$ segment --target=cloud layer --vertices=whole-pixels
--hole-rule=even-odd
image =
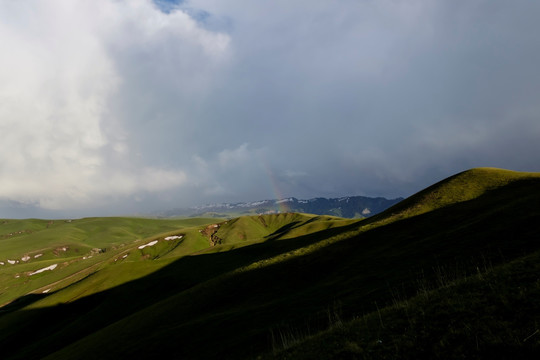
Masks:
[[[539,5],[529,1],[390,1],[362,1],[342,0],[329,2],[283,1],[263,2],[200,0],[174,2],[142,0],[120,1],[107,0],[47,1],[28,0],[16,2],[0,1],[0,208],[3,216],[18,216],[14,208],[62,210],[85,215],[141,212],[157,209],[220,201],[240,201],[283,196],[303,197],[357,195],[406,196],[443,177],[474,166],[492,166],[540,172],[540,107],[537,101],[540,87]]]
[[[144,147],[137,145],[146,134],[137,134],[146,127],[161,126],[158,118],[161,98],[168,90],[188,92],[203,91],[205,77],[226,53],[228,36],[202,29],[192,18],[180,11],[164,14],[150,1],[49,1],[2,2],[0,12],[0,110],[1,155],[0,174],[0,197],[51,209],[94,206],[112,196],[129,196],[141,192],[164,191],[182,186],[188,179],[182,167],[168,168],[143,158]],[[201,78],[192,74],[195,70]]]

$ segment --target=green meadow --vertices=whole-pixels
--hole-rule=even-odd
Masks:
[[[429,187],[376,216],[361,220],[293,213],[244,216],[232,219],[209,218],[185,219],[97,218],[54,220],[0,220],[0,350],[4,359],[228,358],[233,359],[269,358],[290,359],[455,359],[538,358],[540,354],[540,226],[540,174],[481,168],[462,172]]]

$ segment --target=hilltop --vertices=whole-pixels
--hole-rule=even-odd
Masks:
[[[525,181],[531,179],[537,179],[540,174],[532,172],[518,172],[509,170],[493,168],[474,168],[457,174],[441,181],[415,194],[391,208],[390,212],[395,216],[402,217],[408,217],[432,211],[449,205],[463,202],[477,198],[489,191],[502,187],[517,181]]]
[[[421,358],[536,358],[540,355],[538,263],[540,256],[540,174],[512,172],[498,169],[472,169],[443,180],[375,216],[361,220],[293,213],[245,216],[233,219],[152,219],[101,218],[52,223],[41,220],[4,220],[0,245],[9,258],[20,263],[0,265],[0,293],[9,303],[0,309],[0,346],[6,359],[135,358],[157,357],[182,358],[334,358],[338,359]]]

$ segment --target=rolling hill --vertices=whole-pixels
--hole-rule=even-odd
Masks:
[[[81,219],[72,221],[6,220],[0,227],[0,300],[0,346],[4,359],[140,358],[333,358],[337,359],[422,358],[537,358],[540,353],[540,286],[538,281],[540,252],[540,174],[483,168],[469,170],[444,180],[412,196],[374,217],[358,220],[294,213],[246,216],[234,219],[179,219],[173,220],[114,218]]]

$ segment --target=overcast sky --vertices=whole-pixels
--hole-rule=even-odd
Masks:
[[[540,2],[527,0],[338,0],[318,1],[188,0],[180,2],[141,0],[0,0],[0,217],[73,217],[140,213],[217,202],[235,202],[293,196],[303,198],[355,195],[405,197],[441,179],[471,167],[489,166],[540,172]]]

